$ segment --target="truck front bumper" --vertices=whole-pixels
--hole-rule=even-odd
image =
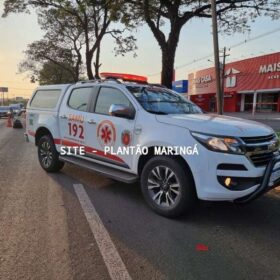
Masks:
[[[280,156],[277,156],[270,161],[265,170],[262,181],[260,185],[255,191],[250,194],[243,197],[238,198],[234,200],[235,203],[242,204],[249,203],[270,190],[276,187],[280,184]]]

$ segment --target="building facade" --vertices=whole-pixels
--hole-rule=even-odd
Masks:
[[[223,83],[224,83],[224,112],[241,112],[245,111],[268,112],[280,112],[280,52],[271,54],[247,59],[226,64]],[[189,82],[189,88],[188,93],[190,99],[204,110],[210,112],[216,112],[216,103],[215,68],[209,68],[197,72],[189,74],[188,78]]]

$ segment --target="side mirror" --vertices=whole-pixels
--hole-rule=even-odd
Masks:
[[[112,116],[114,116],[129,119],[134,119],[135,115],[135,111],[134,108],[121,104],[113,104],[110,106],[109,113]]]

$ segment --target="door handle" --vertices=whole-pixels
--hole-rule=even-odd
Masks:
[[[142,132],[142,127],[140,126],[136,126],[134,130],[134,132],[137,136],[138,135]]]
[[[95,123],[97,122],[92,119],[88,120],[88,123],[91,124],[97,124]]]
[[[65,115],[60,115],[60,118],[63,119],[67,119],[67,116]]]

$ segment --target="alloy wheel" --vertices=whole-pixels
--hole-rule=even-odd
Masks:
[[[171,208],[177,203],[178,199],[181,194],[181,187],[178,179],[176,175],[169,167],[163,166],[157,166],[151,170],[148,176],[148,192],[151,198],[158,206],[167,208]]]
[[[51,150],[51,145],[47,142],[43,142],[40,148],[39,152],[41,160],[41,161],[45,168],[49,168],[52,163],[53,159],[53,154]]]

